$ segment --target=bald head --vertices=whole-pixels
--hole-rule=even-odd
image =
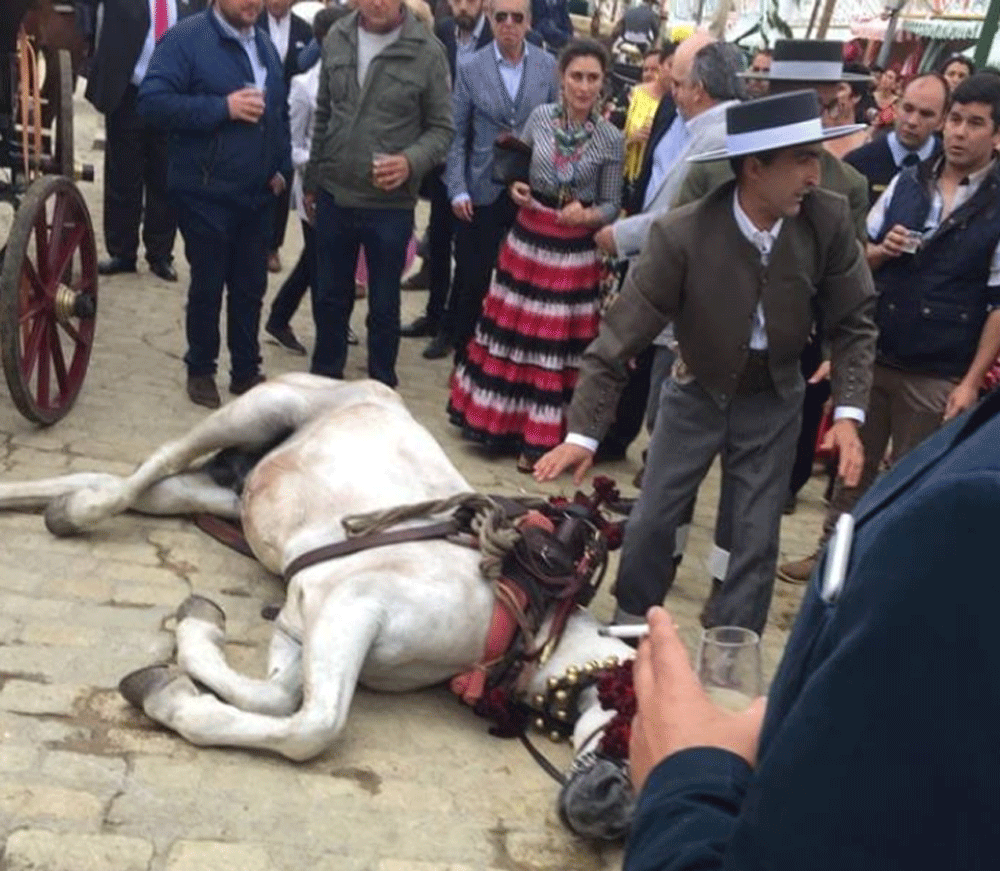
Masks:
[[[713,37],[705,31],[699,31],[680,42],[673,58],[674,79],[680,76],[685,79],[689,77],[695,55],[701,48],[715,41]]]

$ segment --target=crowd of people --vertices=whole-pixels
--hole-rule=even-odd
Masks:
[[[617,623],[651,623],[653,638],[640,652],[634,765],[643,794],[627,868],[721,867],[722,845],[771,868],[756,850],[781,850],[740,797],[757,788],[760,818],[773,819],[773,785],[796,759],[779,729],[816,730],[798,707],[797,680],[820,665],[796,660],[778,674],[779,698],[761,732],[760,713],[720,724],[687,678],[668,619],[657,610],[672,586],[700,482],[720,455],[722,476],[703,625],[764,630],[776,576],[800,584],[815,576],[839,515],[852,510],[886,464],[893,465],[977,402],[1000,350],[1000,75],[954,56],[934,71],[907,76],[847,60],[840,42],[787,39],[750,54],[699,31],[677,45],[658,42],[659,21],[641,4],[617,30],[645,40],[642,75],[618,129],[608,110],[609,52],[599,40],[574,38],[560,0],[450,0],[437,16],[422,0],[361,0],[320,10],[308,25],[283,0],[148,0],[148,20],[114,40],[98,38],[86,94],[107,117],[104,273],[135,272],[140,228],[150,270],[164,281],[177,281],[171,252],[178,227],[190,269],[186,317],[188,397],[209,409],[222,403],[215,380],[224,294],[232,395],[261,382],[259,324],[269,269],[281,268],[279,251],[291,202],[302,221],[303,251],[272,304],[264,330],[289,350],[306,354],[290,320],[308,290],[316,329],[310,371],[343,378],[360,263],[365,265],[367,374],[394,388],[400,337],[428,338],[425,358],[455,355],[445,411],[462,434],[545,482],[570,469],[578,482],[596,460],[621,457],[645,424],[651,434],[639,496],[627,525],[615,589]],[[828,516],[815,553],[778,568],[779,522],[812,472],[817,443],[834,454]],[[428,306],[412,324],[400,324],[400,291],[420,196],[431,202],[424,254]],[[662,709],[662,674],[675,674],[687,705],[702,712],[723,755],[710,755]],[[807,657],[825,605],[811,586],[793,656]],[[664,833],[684,838],[662,820],[699,807],[691,850],[670,852]],[[856,867],[832,849],[823,859],[786,867]],[[715,808],[667,779],[664,771],[719,799]],[[888,624],[865,618],[872,646],[885,645]],[[853,657],[837,638],[823,654]],[[105,27],[124,11],[105,0]],[[747,766],[766,758],[757,787]],[[834,696],[852,691],[826,676]],[[773,829],[796,841],[791,821]]]

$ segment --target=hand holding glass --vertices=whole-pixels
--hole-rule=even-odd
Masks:
[[[744,712],[763,691],[763,682],[760,649],[760,635],[744,627],[720,626],[703,630],[698,653],[698,676],[702,686],[709,698],[719,706],[735,712]]]

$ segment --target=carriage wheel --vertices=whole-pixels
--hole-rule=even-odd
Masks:
[[[13,220],[0,275],[0,354],[11,397],[22,415],[43,426],[58,421],[70,410],[81,387],[89,361],[96,324],[97,292],[97,258],[93,231],[87,206],[72,181],[60,176],[45,176],[35,181],[27,191]]]
[[[74,178],[75,169],[74,156],[73,100],[74,84],[72,57],[67,49],[46,53],[47,62],[54,62],[54,68],[47,71],[47,79],[52,82],[49,98],[53,103],[55,130],[53,135],[52,150],[54,171],[69,178]]]

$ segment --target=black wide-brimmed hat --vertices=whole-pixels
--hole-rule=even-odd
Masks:
[[[814,90],[802,90],[757,99],[732,105],[726,110],[726,128],[725,147],[691,157],[689,161],[699,163],[752,154],[842,137],[863,129],[867,125],[857,124],[828,128],[822,127],[818,97]]]
[[[843,42],[828,40],[779,39],[775,43],[769,72],[740,72],[740,77],[773,81],[830,82],[871,81],[870,76],[843,71]]]

